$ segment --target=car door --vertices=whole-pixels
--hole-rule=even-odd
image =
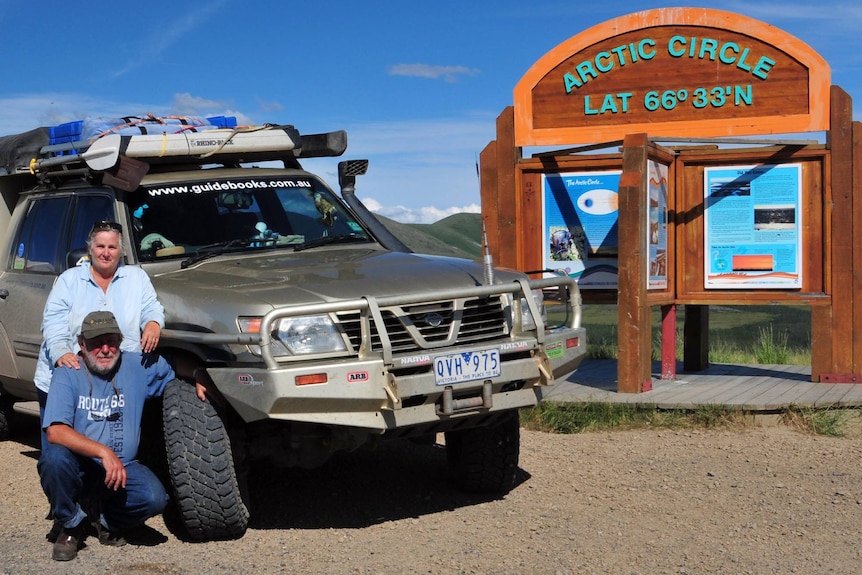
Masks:
[[[96,220],[115,219],[114,199],[108,193],[85,192],[53,193],[49,195],[36,195],[27,201],[23,217],[18,219],[16,228],[8,230],[14,237],[12,253],[8,255],[0,280],[0,342],[5,344],[5,349],[0,350],[0,376],[4,392],[22,399],[35,399],[35,388],[32,383],[42,339],[41,326],[44,305],[56,279],[68,266],[67,259],[72,250],[85,248],[89,229]]]

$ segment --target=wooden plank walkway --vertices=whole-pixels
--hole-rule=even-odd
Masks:
[[[665,409],[690,409],[704,406],[719,405],[751,412],[776,412],[790,407],[809,408],[862,408],[862,384],[832,383],[816,383],[810,381],[810,366],[770,365],[743,365],[715,364],[700,372],[683,373],[681,364],[677,368],[677,377],[673,380],[660,380],[660,363],[653,363],[653,390],[635,394],[617,392],[617,362],[613,360],[585,360],[578,370],[564,379],[557,380],[555,386],[545,394],[545,400],[563,403],[582,403],[593,402],[624,403],[645,407]]]

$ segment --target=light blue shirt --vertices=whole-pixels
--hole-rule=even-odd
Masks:
[[[150,321],[155,321],[164,328],[164,310],[146,273],[137,266],[119,266],[107,290],[103,291],[92,278],[89,260],[81,264],[65,271],[59,276],[48,297],[43,315],[42,329],[43,339],[35,374],[35,384],[37,388],[47,393],[50,387],[52,374],[57,360],[66,353],[76,354],[79,350],[77,340],[84,317],[92,311],[111,311],[115,316],[123,336],[121,350],[131,352],[141,352],[140,340],[143,327]]]

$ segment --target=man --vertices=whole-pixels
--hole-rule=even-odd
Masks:
[[[98,510],[91,519],[101,544],[116,546],[126,544],[121,530],[141,525],[149,518],[162,512],[168,501],[164,487],[152,471],[136,460],[145,399],[161,395],[167,383],[174,378],[174,371],[164,359],[146,354],[120,351],[121,331],[113,314],[106,311],[95,311],[84,318],[78,342],[82,370],[59,366],[54,372],[42,422],[49,443],[59,447],[45,452],[37,465],[43,489],[48,497],[55,520],[63,526],[53,546],[52,559],[60,561],[74,560],[86,534],[88,515],[82,507],[82,498],[91,502]]]

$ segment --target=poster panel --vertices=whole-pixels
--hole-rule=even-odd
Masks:
[[[801,180],[801,164],[782,164],[778,165],[736,166],[704,169],[705,218],[705,288],[744,289],[769,289],[798,288],[802,287],[801,246],[802,215]]]
[[[581,289],[615,289],[618,284],[618,194],[621,171],[576,172],[553,174],[543,174],[542,182],[543,216],[543,263],[544,269],[566,274],[577,281]]]
[[[648,160],[648,177],[647,188],[649,196],[648,211],[647,241],[648,249],[647,274],[648,280],[647,289],[667,289],[668,283],[668,166],[652,160]]]

